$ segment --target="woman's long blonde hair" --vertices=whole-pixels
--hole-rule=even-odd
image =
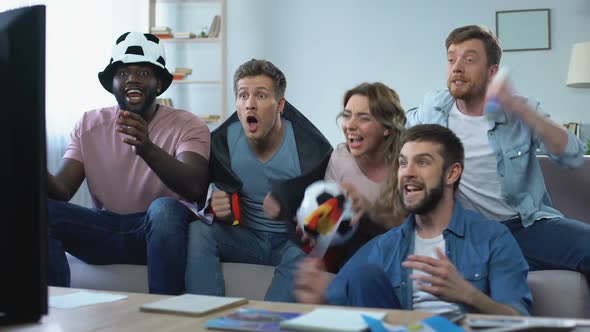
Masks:
[[[389,229],[401,224],[406,213],[401,206],[398,197],[397,181],[398,161],[399,152],[401,147],[399,145],[406,121],[405,112],[401,105],[399,95],[393,89],[382,83],[377,82],[373,83],[363,83],[346,92],[343,101],[344,108],[351,97],[355,95],[359,95],[367,97],[369,101],[369,108],[371,113],[376,120],[389,130],[389,134],[385,140],[384,149],[383,153],[385,162],[391,165],[391,170],[384,186],[382,186],[381,194],[376,202],[373,202],[372,206],[368,208],[369,215],[371,219]]]

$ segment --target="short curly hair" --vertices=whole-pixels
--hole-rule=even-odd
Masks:
[[[264,75],[271,78],[277,100],[283,98],[285,94],[287,82],[285,76],[281,70],[268,60],[251,59],[239,66],[234,75],[233,80],[235,97],[237,97],[238,81],[245,77]]]

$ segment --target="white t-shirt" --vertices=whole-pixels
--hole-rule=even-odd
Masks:
[[[417,286],[424,282],[413,279],[413,309],[434,312],[444,312],[458,309],[457,305],[453,303],[443,301],[431,294],[417,289]],[[429,256],[427,257],[438,258],[435,248],[439,248],[445,253],[445,241],[443,235],[433,238],[428,239],[419,237],[416,230],[413,236],[415,236],[414,247],[414,255]],[[411,274],[428,274],[419,270],[412,270]]]
[[[447,126],[459,137],[463,144],[465,152],[464,170],[461,178],[457,196],[465,208],[476,211],[493,220],[507,220],[517,215],[516,210],[505,202],[501,194],[501,187],[500,180],[497,170],[497,160],[488,139],[488,133],[491,125],[486,116],[469,116],[460,112],[455,102],[450,112]]]

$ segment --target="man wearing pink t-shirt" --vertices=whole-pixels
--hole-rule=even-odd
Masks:
[[[74,129],[59,170],[55,175],[48,174],[49,271],[48,280],[50,285],[69,287],[70,274],[65,251],[91,264],[147,264],[150,293],[179,294],[183,292],[187,248],[188,226],[192,214],[178,199],[196,202],[201,201],[206,194],[208,182],[208,164],[210,145],[210,133],[205,123],[192,113],[157,104],[154,99],[169,87],[173,77],[165,67],[164,53],[157,36],[135,32],[123,34],[117,41],[109,64],[98,76],[103,87],[114,95],[119,105],[86,112]],[[85,178],[95,207],[91,209],[67,203],[79,188]]]

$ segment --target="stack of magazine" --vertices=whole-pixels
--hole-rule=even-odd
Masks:
[[[247,308],[241,308],[227,315],[207,321],[206,326],[209,329],[240,331],[291,331],[286,329],[281,329],[280,324],[283,321],[291,319],[300,316],[302,313],[272,311]]]

